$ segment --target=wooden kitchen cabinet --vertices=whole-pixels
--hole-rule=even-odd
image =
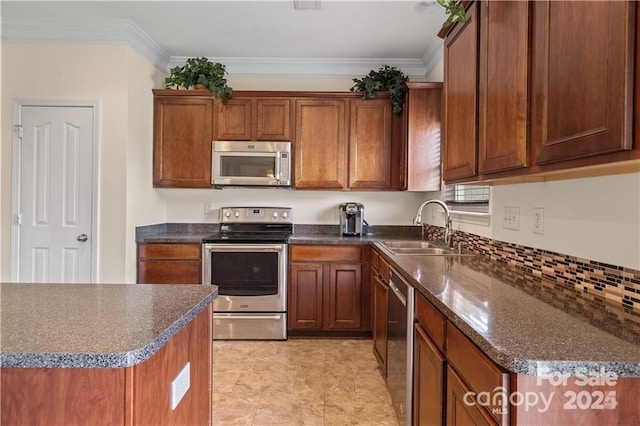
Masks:
[[[373,353],[377,360],[382,373],[386,378],[387,368],[387,321],[388,299],[389,285],[388,287],[389,272],[388,265],[385,260],[381,258],[378,252],[374,249],[372,252],[371,273],[372,313],[372,325]]]
[[[292,105],[292,98],[266,96],[262,97],[253,96],[253,92],[236,92],[232,98],[219,103],[217,107],[217,125],[216,134],[218,140],[263,141],[292,141],[291,113]]]
[[[474,404],[472,405],[466,402],[470,399],[465,399],[465,395],[472,390],[465,385],[464,381],[456,374],[455,369],[447,368],[447,393],[446,404],[447,408],[446,421],[447,426],[464,426],[468,425],[485,426],[497,425],[498,423],[491,417],[479,406]]]
[[[501,369],[482,352],[455,326],[447,321],[443,314],[428,301],[425,297],[418,293],[415,299],[416,322],[414,333],[415,340],[414,351],[414,414],[414,424],[427,425],[509,424],[509,408],[507,404],[486,407],[476,404],[465,403],[464,395],[468,392],[492,392],[501,386],[507,394],[509,390],[509,374]]]
[[[623,151],[632,149],[633,77],[634,58],[635,14],[636,3],[623,1],[577,2],[540,1],[535,3],[532,78],[532,153],[535,163],[540,165]]]
[[[307,99],[296,99],[295,104],[295,188],[300,189],[344,189],[347,185],[347,159],[346,102],[342,99],[305,98]]]
[[[519,168],[528,166],[528,99],[529,31],[530,3],[525,1],[481,1],[480,6],[479,98],[478,172],[484,174]]]
[[[403,141],[403,118],[392,113],[388,94],[379,94],[374,100],[363,100],[359,93],[331,93],[310,98],[300,97],[295,99],[295,185],[296,189],[379,190],[405,189],[406,168],[405,145]]]
[[[405,111],[406,141],[407,145],[405,154],[406,158],[406,189],[410,191],[441,191],[441,119],[442,83],[424,82],[407,82],[408,91]]]
[[[361,277],[362,259],[362,250],[360,246],[320,246],[290,245],[290,258],[288,296],[288,328],[295,335],[304,335],[305,331],[320,332],[348,331],[355,332],[368,332],[368,321],[363,320],[363,313],[368,311],[364,306],[364,295],[369,293],[364,290]]]
[[[445,380],[446,360],[428,336],[420,324],[415,324],[414,361],[414,423],[418,425],[430,425],[439,426],[444,425],[445,397]]]
[[[444,43],[444,80],[443,93],[444,99],[443,124],[443,145],[442,149],[443,177],[445,181],[457,180],[474,177],[477,173],[477,106],[477,89],[478,69],[477,65],[478,51],[478,2],[471,2],[467,9],[465,22],[457,24],[446,37]]]
[[[388,99],[375,99],[371,100],[353,99],[350,103],[349,176],[349,189],[387,189],[391,188],[392,170],[392,116],[391,105]]]
[[[138,248],[137,271],[137,283],[166,284],[201,284],[202,269],[201,266],[201,244],[151,243],[139,243]]]
[[[543,1],[530,2],[484,1],[467,4],[467,22],[455,24],[446,34],[445,45],[443,136],[442,163],[445,183],[450,184],[508,179],[512,181],[532,177],[543,179],[611,174],[637,170],[640,148],[633,138],[634,126],[638,95],[637,44],[638,6],[634,1],[598,2],[565,2]],[[627,164],[615,164],[635,160],[635,169]]]
[[[207,188],[211,187],[211,154],[214,127],[213,100],[208,91],[159,90],[153,90],[154,96],[153,174],[153,187]]]

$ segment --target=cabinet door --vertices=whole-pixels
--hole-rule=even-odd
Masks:
[[[478,16],[478,2],[472,2],[468,8],[465,23],[458,23],[454,29],[447,35],[444,45],[444,87],[443,142],[443,177],[445,181],[471,177],[477,174],[476,150],[477,130],[477,92]]]
[[[240,98],[234,99],[233,98],[218,103],[217,140],[239,140],[248,141],[253,140],[252,129],[252,121],[253,99],[249,98]]]
[[[390,101],[386,99],[368,100],[357,99],[350,101],[350,128],[349,151],[349,187],[354,189],[367,188],[387,189],[391,187],[391,138],[392,134],[391,121],[392,115]]]
[[[201,244],[160,244],[150,243],[150,244],[138,244],[137,283],[168,284],[200,284],[202,271],[201,266]]]
[[[414,425],[430,425],[437,426],[444,425],[445,372],[445,360],[433,343],[419,324],[415,324],[414,380]]]
[[[522,1],[481,1],[479,88],[479,160],[478,168],[480,174],[495,172],[528,166],[528,99],[529,17],[530,3]]]
[[[388,287],[381,279],[377,271],[372,268],[372,304],[373,318],[372,322],[373,350],[383,374],[386,378],[387,356],[387,311]]]
[[[406,111],[407,145],[407,191],[441,191],[441,111],[442,83],[423,83],[407,82],[408,91]]]
[[[498,425],[481,407],[476,404],[468,404],[465,398],[465,394],[470,391],[456,373],[451,368],[447,368],[447,403],[446,422],[447,426],[476,425],[481,426]]]
[[[635,2],[618,1],[578,2],[539,1],[534,4],[534,23],[532,93],[532,154],[536,164],[545,164],[632,149],[632,106]]]
[[[330,272],[329,279],[325,283],[327,290],[325,290],[325,309],[329,314],[325,316],[328,320],[327,329],[359,329],[362,321],[361,316],[362,295],[361,282],[361,264],[330,263],[328,266]]]
[[[291,99],[256,99],[256,140],[261,141],[291,141]]]
[[[213,137],[213,103],[212,98],[171,96],[173,97],[154,97],[154,135],[153,158],[153,187],[160,187],[202,188],[211,187],[211,145]]]
[[[321,329],[323,325],[323,263],[295,263],[291,262],[290,267],[288,306],[288,325],[289,329]]]
[[[295,187],[299,189],[342,189],[346,187],[347,141],[345,126],[345,102],[341,100],[311,99],[297,99],[295,103]]]

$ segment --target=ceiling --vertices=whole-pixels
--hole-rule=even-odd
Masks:
[[[344,75],[385,64],[396,66],[411,76],[424,76],[442,61],[442,40],[436,36],[446,18],[443,8],[432,1],[303,1],[303,6],[319,2],[320,9],[295,9],[293,1],[106,1],[101,2],[87,1],[58,2],[4,1],[0,5],[3,41],[127,42],[145,54],[154,56],[153,62],[163,69],[182,62],[188,57],[203,56],[225,63],[230,74],[235,70],[239,74],[307,74]]]

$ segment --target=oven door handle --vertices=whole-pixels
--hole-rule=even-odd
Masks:
[[[269,319],[278,320],[282,318],[282,314],[253,315],[234,314],[220,313],[214,313],[212,317],[217,319],[250,320],[258,320]]]

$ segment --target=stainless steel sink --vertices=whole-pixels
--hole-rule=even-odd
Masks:
[[[380,242],[384,248],[393,254],[398,255],[420,255],[431,256],[454,255],[458,256],[461,255],[469,255],[469,253],[461,253],[454,249],[447,248],[431,242],[410,240],[389,240]]]

